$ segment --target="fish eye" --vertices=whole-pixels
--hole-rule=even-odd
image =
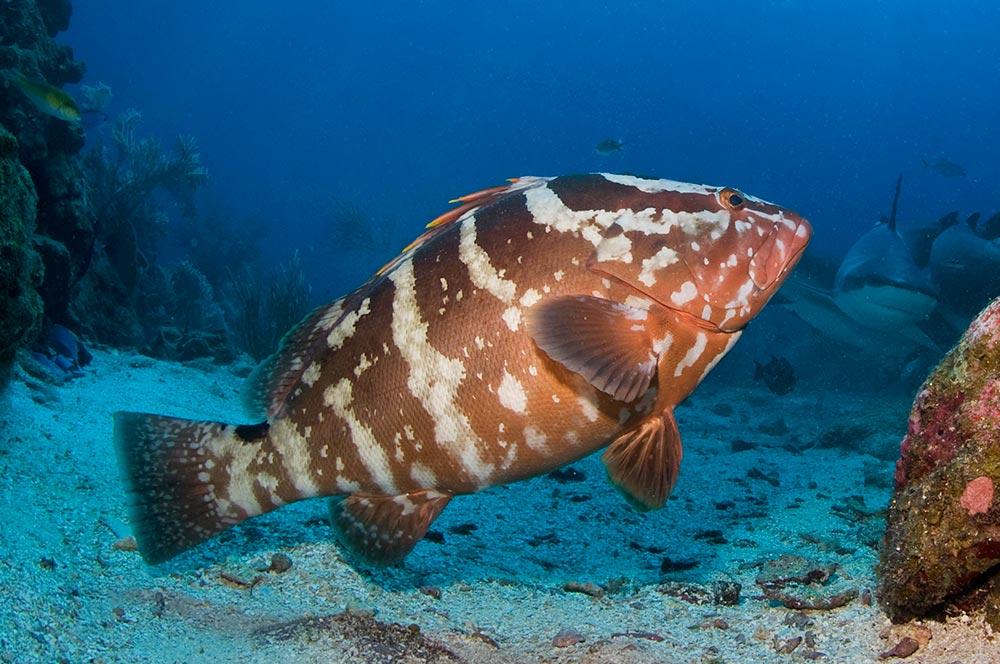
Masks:
[[[742,208],[746,202],[745,197],[739,192],[731,188],[725,188],[719,193],[722,204],[729,209],[734,210]]]

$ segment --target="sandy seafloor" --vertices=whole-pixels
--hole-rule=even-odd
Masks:
[[[596,456],[573,465],[585,479],[564,483],[545,477],[454,500],[432,527],[445,541],[420,543],[401,568],[376,570],[348,562],[331,536],[325,500],[305,501],[255,520],[163,567],[149,568],[136,553],[112,546],[128,533],[126,506],[112,447],[112,411],[143,410],[197,418],[244,421],[237,399],[242,380],[231,368],[192,368],[113,351],[98,351],[86,375],[44,396],[17,379],[0,399],[0,662],[335,662],[339,661],[600,662],[871,662],[915,628],[892,628],[882,613],[859,597],[840,609],[800,613],[763,598],[755,581],[762,562],[793,553],[838,565],[823,593],[874,590],[875,543],[881,536],[881,510],[889,499],[892,462],[866,453],[866,449],[896,449],[910,399],[796,390],[780,399],[751,381],[737,388],[709,379],[677,413],[686,450],[680,480],[665,510],[635,513],[608,482]],[[1000,643],[979,620],[959,614],[945,623],[923,622],[931,638],[908,662],[1000,662]],[[664,592],[666,582],[709,585],[724,578],[743,585],[738,605],[697,604]],[[813,445],[826,429],[854,422],[876,431],[855,449]],[[417,624],[421,630],[378,627],[368,618],[324,619],[347,609],[373,612],[380,623]],[[293,566],[283,573],[262,571],[276,552],[288,555]],[[557,648],[553,639],[564,629],[576,633],[579,643]],[[597,596],[565,590],[566,582],[597,585]],[[696,566],[682,571],[661,572],[662,558]],[[780,646],[798,635],[804,641],[789,654],[778,654]],[[733,439],[749,440],[754,449],[733,452]],[[786,433],[761,432],[780,417]],[[774,480],[747,477],[752,468]],[[698,585],[676,594],[697,594]]]

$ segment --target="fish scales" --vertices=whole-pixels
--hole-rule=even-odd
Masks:
[[[676,480],[682,452],[673,411],[735,343],[747,322],[763,307],[796,262],[811,234],[808,223],[792,212],[730,189],[607,174],[552,178],[518,178],[509,185],[462,197],[455,214],[442,215],[418,240],[358,290],[307,317],[274,358],[264,364],[250,400],[268,419],[256,425],[232,426],[133,413],[117,414],[115,442],[134,501],[132,516],[141,552],[151,562],[163,560],[242,520],[296,500],[316,496],[347,496],[332,505],[333,520],[346,544],[376,562],[396,562],[407,554],[451,497],[545,473],[607,446],[604,458],[611,479],[639,509],[661,507]]]

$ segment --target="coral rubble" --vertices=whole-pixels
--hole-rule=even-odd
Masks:
[[[896,490],[887,515],[887,531],[879,568],[880,577],[879,600],[892,619],[899,621],[931,612],[950,600],[962,600],[962,595],[973,591],[980,596],[1000,560],[1000,506],[996,500],[996,485],[1000,480],[1000,335],[1000,298],[981,312],[960,341],[924,383],[913,404],[895,473]],[[998,602],[987,598],[978,605],[988,607]],[[988,610],[987,617],[1000,628],[1000,622]]]

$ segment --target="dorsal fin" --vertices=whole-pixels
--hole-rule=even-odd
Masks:
[[[966,222],[970,229],[975,231],[977,227],[977,223],[981,216],[981,213],[977,211],[971,214],[967,217]]]
[[[901,173],[897,179],[893,201],[889,218],[887,223],[888,227],[891,232],[896,232],[896,223],[898,203],[900,195],[902,179],[903,177]]]
[[[286,333],[279,344],[278,350],[259,364],[246,381],[243,394],[244,409],[255,418],[273,417],[279,414],[288,395],[301,378],[303,373],[317,352],[317,339],[322,341],[321,349],[326,349],[325,336],[345,313],[344,298],[340,298],[333,303],[316,308],[299,323]]]
[[[977,225],[977,234],[984,239],[992,241],[1000,237],[1000,212],[997,212],[983,222]]]
[[[427,224],[425,228],[433,228],[450,223],[463,215],[469,210],[487,203],[510,190],[518,182],[519,178],[510,178],[507,184],[481,190],[452,199],[448,203],[462,203],[462,205],[445,212]]]
[[[537,178],[509,178],[507,184],[485,189],[452,199],[448,202],[461,204],[441,214],[426,225],[426,230],[412,242],[406,246],[398,256],[394,258],[377,271],[377,275],[385,274],[394,268],[415,250],[427,242],[443,230],[469,212],[492,202],[509,192],[523,188],[527,184],[533,184]]]
[[[951,227],[957,223],[959,212],[954,210],[944,215],[938,220],[938,224],[941,230]]]

